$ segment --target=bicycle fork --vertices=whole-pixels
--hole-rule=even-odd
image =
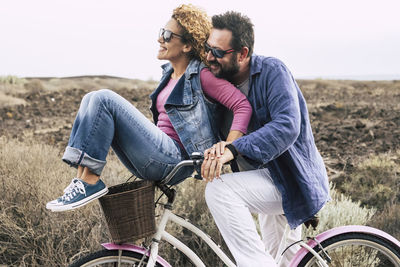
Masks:
[[[313,238],[310,239],[312,239],[316,242],[322,253],[322,257],[312,248],[308,245],[302,240],[299,241],[294,243],[287,247],[286,241],[289,234],[291,230],[289,226],[290,225],[286,225],[284,233],[280,243],[279,247],[275,261],[276,261],[278,266],[280,266],[283,256],[287,249],[296,244],[298,244],[302,247],[306,248],[309,251],[316,257],[318,266],[321,267],[329,267],[327,263],[331,263],[331,259],[320,244],[317,239]]]
[[[162,237],[162,234],[165,230],[165,228],[169,218],[169,215],[173,212],[168,208],[164,208],[164,212],[159,224],[153,237],[152,240],[150,247],[150,252],[149,259],[147,265],[147,267],[154,267],[155,264],[157,259],[159,247],[159,243]]]

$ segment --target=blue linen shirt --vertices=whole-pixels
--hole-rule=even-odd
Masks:
[[[289,224],[292,229],[308,220],[320,210],[330,198],[328,179],[324,163],[315,145],[305,100],[296,82],[288,69],[279,59],[253,55],[250,64],[250,86],[248,99],[252,106],[253,112],[251,123],[254,131],[234,141],[233,144],[240,153],[251,160],[259,168],[268,168],[274,182],[282,196],[284,212]]]

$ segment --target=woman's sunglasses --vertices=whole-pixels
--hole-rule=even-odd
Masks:
[[[159,37],[162,37],[164,42],[170,42],[170,40],[171,40],[173,36],[179,37],[179,38],[183,39],[183,36],[173,33],[172,31],[166,30],[163,28],[161,28],[159,33]]]
[[[223,50],[215,48],[210,47],[207,43],[204,44],[205,50],[205,51],[207,54],[210,50],[212,54],[212,55],[217,58],[223,58],[225,54],[227,54],[231,53],[235,51],[234,49]]]

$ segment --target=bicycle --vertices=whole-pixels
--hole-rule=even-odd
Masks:
[[[305,240],[300,240],[292,244],[286,245],[286,237],[291,229],[287,226],[275,260],[279,266],[283,256],[288,247],[297,244],[301,247],[292,260],[289,266],[304,266],[308,267],[315,266],[323,267],[332,266],[383,266],[388,267],[392,266],[400,267],[400,242],[390,235],[380,230],[371,227],[356,225],[351,225],[330,229],[314,237],[309,237]],[[165,179],[163,184],[158,184],[159,189],[167,196],[168,200],[164,207],[163,211],[150,245],[148,249],[132,244],[123,244],[107,243],[101,244],[105,249],[90,254],[74,262],[70,267],[109,266],[145,266],[149,267],[158,266],[172,266],[158,254],[159,242],[166,241],[187,256],[195,266],[206,266],[195,252],[165,230],[167,223],[171,221],[187,229],[203,239],[206,243],[222,261],[227,267],[236,266],[233,262],[208,235],[182,217],[172,213],[173,203],[177,191],[164,185],[184,166],[200,166],[202,162],[202,155],[192,155],[192,159],[181,161],[169,174]],[[306,222],[307,228],[310,224],[315,228],[318,222],[314,219]]]

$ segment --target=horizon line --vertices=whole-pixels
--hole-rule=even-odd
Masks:
[[[363,81],[361,80],[370,81],[385,81],[400,80],[400,74],[364,74],[362,75],[305,75],[297,76],[293,75],[295,79],[304,80],[358,80]],[[138,78],[127,77],[114,75],[100,74],[92,74],[88,75],[77,75],[55,76],[28,76],[24,77],[16,75],[0,75],[0,77],[4,77],[13,76],[20,78],[29,79],[58,79],[81,78],[98,78],[121,79],[137,80],[146,81],[158,81],[153,78],[155,77],[150,77],[146,79]]]

